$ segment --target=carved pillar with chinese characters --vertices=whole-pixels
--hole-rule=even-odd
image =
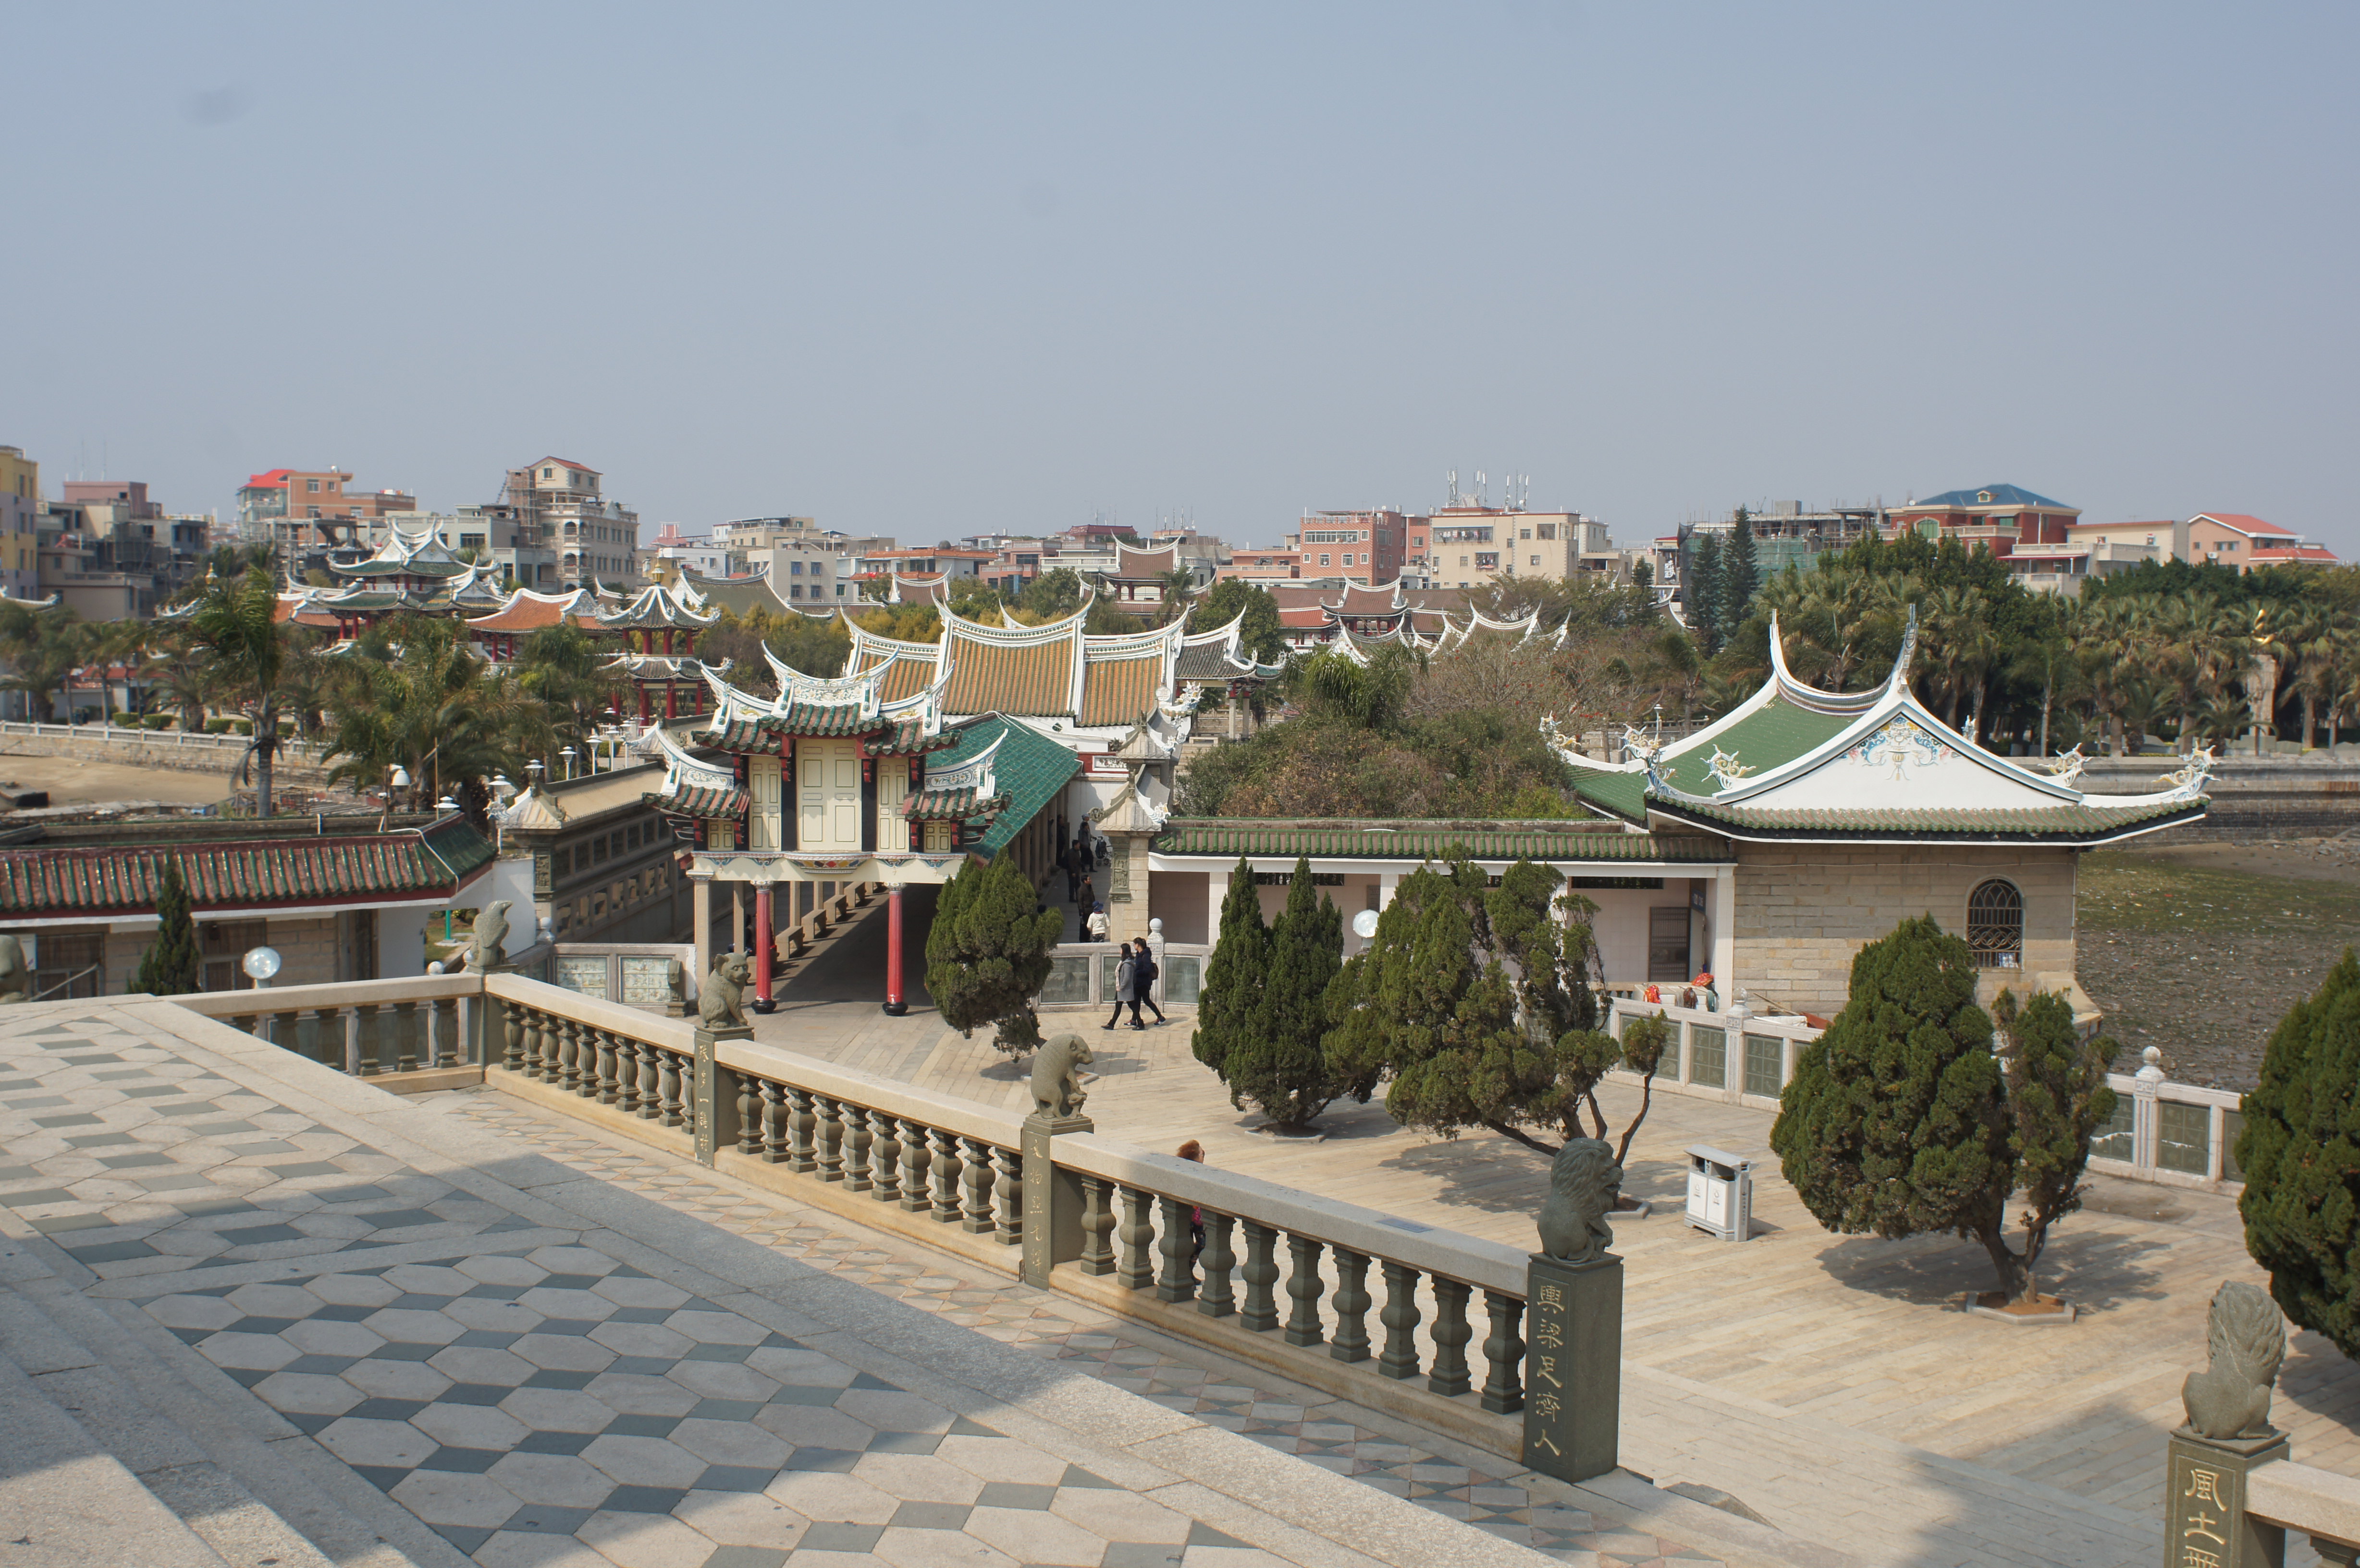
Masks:
[[[1024,1118],[1021,1136],[1022,1225],[1021,1236],[1020,1278],[1026,1283],[1046,1289],[1054,1265],[1081,1258],[1084,1242],[1081,1226],[1084,1201],[1079,1174],[1055,1165],[1054,1152],[1055,1136],[1095,1131],[1091,1118],[1077,1113],[1054,1116],[1037,1109]]]
[[[1535,1253],[1528,1264],[1526,1383],[1522,1461],[1528,1468],[1570,1482],[1581,1482],[1615,1469],[1618,1461],[1623,1269],[1622,1258],[1609,1253],[1596,1262],[1575,1266]]]
[[[2246,1514],[2246,1482],[2253,1470],[2288,1457],[2289,1443],[2283,1432],[2257,1438],[2213,1439],[2200,1437],[2184,1425],[2169,1436],[2165,1568],[2282,1568],[2285,1530]]]

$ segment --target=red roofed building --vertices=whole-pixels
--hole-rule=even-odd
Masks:
[[[2186,559],[2192,563],[2213,563],[2229,566],[2241,573],[2269,565],[2338,563],[2333,552],[2278,525],[2247,514],[2220,513],[2194,515],[2186,525]]]
[[[247,543],[268,543],[274,548],[280,571],[290,580],[301,581],[309,572],[323,565],[331,550],[366,548],[368,531],[360,524],[417,508],[415,495],[399,490],[349,491],[353,474],[336,469],[308,471],[279,468],[252,474],[237,493],[239,536]]]

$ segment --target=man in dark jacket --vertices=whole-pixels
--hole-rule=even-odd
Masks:
[[[1154,984],[1160,975],[1160,967],[1156,963],[1152,950],[1144,939],[1135,939],[1133,945],[1135,1002],[1133,1011],[1134,1022],[1139,1019],[1139,1009],[1142,1006],[1155,1013],[1159,1025],[1167,1021],[1153,996]]]

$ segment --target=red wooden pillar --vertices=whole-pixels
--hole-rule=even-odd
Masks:
[[[676,719],[677,686],[667,681],[666,688],[665,718],[668,722]]]
[[[772,886],[768,883],[758,883],[756,887],[753,946],[753,964],[756,996],[752,1010],[764,1014],[771,1013],[776,1006],[772,998]]]
[[[642,724],[649,722],[652,717],[650,698],[647,685],[642,681],[638,688],[639,691],[639,719]]]
[[[882,1010],[890,1016],[904,1016],[909,1011],[903,990],[904,913],[904,889],[895,884],[888,889],[888,941],[886,983],[887,995]]]

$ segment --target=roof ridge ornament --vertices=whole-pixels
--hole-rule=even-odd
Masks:
[[[2051,778],[2060,785],[2071,786],[2080,779],[2086,763],[2081,745],[2078,743],[2069,751],[2046,761],[2045,765]]]
[[[1735,755],[1716,746],[1707,764],[1710,774],[1721,783],[1723,792],[1734,789],[1744,777],[1755,770],[1754,767],[1741,764]]]
[[[1904,634],[1886,688],[1888,695],[1907,695],[1909,688],[1910,670],[1916,651],[1918,633],[1918,605],[1913,602],[1909,606]]]
[[[2160,781],[2175,787],[2174,793],[2192,798],[2203,794],[2212,777],[2216,757],[2211,746],[2200,746],[2193,750],[2184,767],[2163,775]]]

